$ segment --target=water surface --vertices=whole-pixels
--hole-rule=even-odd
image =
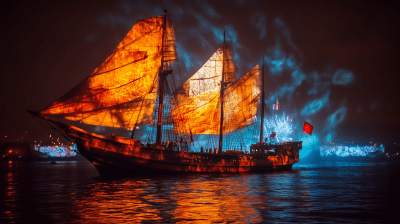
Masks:
[[[154,222],[165,223],[188,222],[196,223],[231,222],[254,223],[277,222],[337,223],[350,222],[363,223],[367,222],[386,223],[400,211],[399,201],[400,197],[399,167],[380,163],[373,164],[361,163],[339,163],[301,164],[295,165],[292,171],[271,173],[253,174],[207,175],[176,175],[134,178],[100,178],[95,168],[88,161],[63,161],[52,164],[45,162],[2,162],[0,171],[1,207],[1,223],[103,223]]]

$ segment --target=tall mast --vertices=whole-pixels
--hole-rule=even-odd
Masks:
[[[265,101],[264,84],[264,58],[263,56],[262,73],[262,77],[261,84],[262,82],[261,93],[261,118],[260,135],[260,142],[262,145],[263,141],[263,136],[264,118],[264,113]]]
[[[163,119],[162,115],[163,109],[164,87],[164,82],[166,77],[168,73],[164,65],[164,46],[166,27],[166,18],[167,14],[165,9],[164,11],[163,32],[162,37],[161,56],[161,66],[158,79],[159,100],[159,104],[158,117],[157,127],[156,144],[159,145],[161,144],[162,136],[162,125]]]
[[[225,84],[224,79],[224,73],[225,55],[225,50],[226,46],[225,39],[225,32],[224,30],[224,34],[223,53],[223,59],[222,76],[220,92],[221,111],[220,118],[220,131],[219,144],[218,153],[222,153],[223,135],[223,117],[224,113],[223,109],[224,99],[223,100]]]

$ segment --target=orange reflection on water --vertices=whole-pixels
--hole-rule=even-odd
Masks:
[[[92,186],[93,188],[77,201],[74,213],[78,216],[74,218],[74,223],[118,223],[135,222],[147,220],[148,221],[152,220],[155,221],[163,219],[157,215],[161,212],[156,208],[152,208],[152,203],[158,203],[163,202],[156,198],[153,198],[152,194],[147,195],[144,189],[147,189],[147,183],[139,181],[129,181],[124,183],[117,183],[111,186],[106,183],[96,183]]]
[[[11,161],[9,161],[8,166],[9,172],[7,173],[6,182],[7,185],[5,194],[6,196],[4,201],[6,206],[2,209],[3,211],[2,212],[4,216],[11,223],[15,222],[16,217],[12,209],[13,208],[15,207],[15,201],[16,193],[14,175],[15,177],[15,173],[10,170],[16,165],[16,164]],[[12,210],[7,210],[6,210],[7,208]]]
[[[149,222],[196,222],[200,223],[205,222],[220,222],[233,221],[245,223],[251,220],[251,222],[258,222],[262,221],[262,217],[256,207],[263,203],[259,197],[250,193],[249,184],[243,183],[243,179],[239,176],[231,176],[227,175],[222,178],[215,178],[205,175],[193,179],[185,176],[183,177],[158,180],[138,180],[132,179],[118,180],[110,182],[95,182],[89,186],[89,190],[80,196],[74,204],[74,209],[72,209],[73,219],[74,223],[115,223],[138,222],[144,221]]]
[[[258,198],[248,194],[249,190],[244,184],[232,178],[222,178],[217,181],[211,180],[204,180],[200,182],[193,182],[178,184],[176,189],[171,196],[171,200],[176,200],[177,208],[172,212],[176,220],[196,220],[199,222],[224,222],[227,220],[233,220],[245,223],[250,219],[254,222],[262,221],[259,212],[253,209],[252,205],[248,204],[248,200],[254,203],[260,202]]]

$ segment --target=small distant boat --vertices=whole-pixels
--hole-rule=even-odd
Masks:
[[[299,151],[302,147],[302,141],[288,142],[277,145],[263,143],[263,129],[261,124],[260,142],[252,145],[248,153],[232,148],[225,148],[223,136],[253,125],[261,95],[262,118],[264,114],[264,65],[262,71],[256,66],[237,80],[233,54],[225,39],[222,45],[200,69],[181,86],[171,91],[170,85],[173,72],[171,65],[176,60],[175,39],[173,26],[166,14],[138,21],[108,58],[90,75],[76,87],[44,109],[38,112],[28,111],[32,114],[53,124],[75,142],[80,153],[96,167],[101,175],[179,173],[225,173],[258,172],[282,170],[291,170],[293,164],[299,161]],[[117,127],[132,131],[131,138],[116,136],[105,137],[62,122],[60,118],[103,127]],[[214,143],[214,150],[210,149],[199,152],[182,151],[187,141],[193,142],[193,135],[219,136],[218,144]],[[149,139],[145,145],[135,138],[135,130],[140,126],[150,126],[155,125],[155,139]]]

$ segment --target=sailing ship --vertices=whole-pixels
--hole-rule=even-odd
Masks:
[[[265,102],[264,83],[264,64],[261,70],[256,66],[238,80],[232,50],[225,40],[222,45],[198,71],[178,88],[171,89],[173,71],[172,63],[177,60],[174,29],[166,12],[162,15],[140,20],[132,28],[108,58],[84,80],[69,92],[39,112],[28,111],[33,115],[42,118],[51,124],[67,138],[74,141],[80,154],[92,163],[102,175],[177,173],[224,173],[257,172],[280,170],[290,170],[293,164],[299,161],[299,151],[302,147],[301,141],[270,144],[264,143],[263,122]],[[229,145],[224,137],[228,135],[238,135],[241,130],[253,124],[259,107],[261,97],[261,117],[260,142],[252,144],[249,151],[245,150],[234,141]],[[114,135],[106,137],[69,124],[65,121],[72,121],[100,127],[122,128],[131,131],[130,138]],[[186,140],[193,142],[193,136],[209,136],[214,147],[196,152],[187,150]],[[135,137],[135,131],[142,126],[153,127],[153,138],[142,141]],[[237,148],[227,148],[236,144]]]

